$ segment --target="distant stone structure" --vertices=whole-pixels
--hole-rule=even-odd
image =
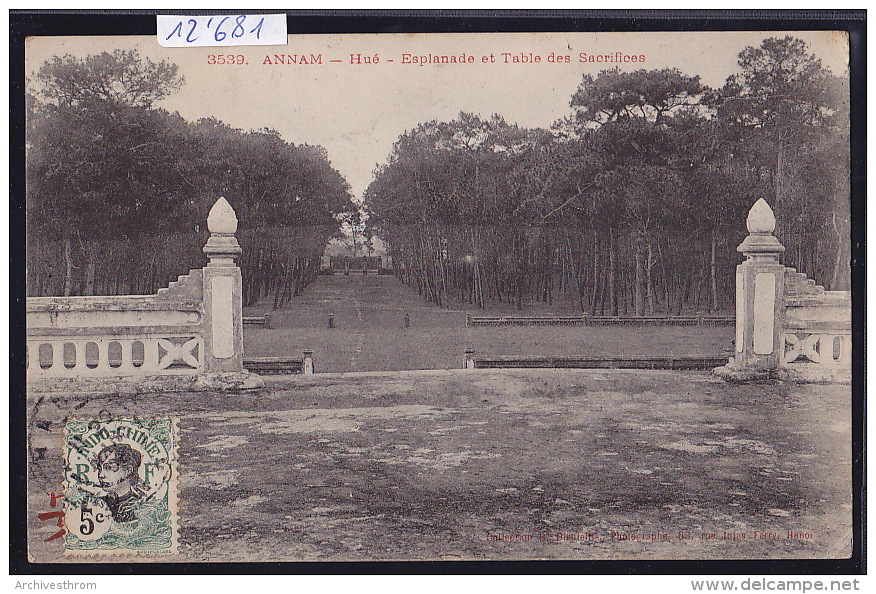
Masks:
[[[207,221],[210,237],[203,250],[210,260],[205,268],[193,270],[154,295],[76,297],[36,297],[27,299],[27,376],[30,387],[47,390],[64,389],[130,392],[170,390],[247,389],[264,385],[260,377],[245,370],[243,364],[243,329],[241,272],[235,261],[242,251],[235,236],[238,221],[232,207],[223,197],[211,209]]]
[[[377,236],[369,237],[365,242],[355,240],[351,237],[331,240],[324,249],[321,259],[320,268],[324,274],[376,273],[387,274],[391,273],[392,267],[392,260],[387,247]]]
[[[382,256],[330,256],[329,261],[329,268],[335,272],[354,272],[359,273],[371,271],[376,272],[381,269]]]
[[[729,381],[742,381],[773,378],[807,382],[847,382],[851,380],[851,293],[847,291],[826,291],[805,275],[780,264],[779,257],[785,249],[773,234],[776,224],[775,215],[765,200],[759,199],[751,209],[747,218],[748,237],[736,249],[745,255],[746,261],[738,265],[736,275],[736,323],[735,354],[726,365],[715,370],[717,375]]]

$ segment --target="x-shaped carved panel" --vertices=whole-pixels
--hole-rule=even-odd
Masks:
[[[178,345],[166,339],[158,339],[159,346],[167,352],[159,361],[159,369],[166,369],[174,363],[180,361],[194,368],[200,367],[200,363],[193,350],[199,345],[199,337],[194,337]]]
[[[817,349],[821,335],[817,334],[811,334],[802,339],[795,334],[789,333],[785,335],[785,345],[790,347],[784,354],[784,362],[787,363],[793,362],[801,356],[813,362],[817,363],[821,362],[821,356]]]

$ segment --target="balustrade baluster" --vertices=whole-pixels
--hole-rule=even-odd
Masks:
[[[73,351],[74,355],[74,364],[72,369],[77,372],[81,372],[84,370],[88,370],[86,363],[86,353],[87,341],[77,340],[72,343],[74,347]]]
[[[850,344],[851,335],[833,335],[829,336],[831,348],[831,362],[836,365],[848,365],[851,359]],[[833,358],[834,349],[833,346],[837,339],[839,339],[839,346],[837,358]]]
[[[144,361],[142,367],[142,369],[153,373],[158,372],[159,364],[159,354],[158,339],[150,339],[148,340],[143,340],[144,356]]]
[[[97,371],[105,372],[110,369],[109,362],[109,340],[103,339],[96,341],[98,348],[98,364],[96,368]]]
[[[133,342],[132,340],[120,340],[116,341],[120,344],[121,348],[122,361],[120,369],[129,372],[134,369],[132,360]]]
[[[52,364],[47,370],[50,375],[65,375],[66,370],[64,358],[64,341],[53,341],[49,343],[52,351]]]
[[[44,375],[45,372],[40,363],[40,350],[41,342],[36,341],[28,343],[29,353],[29,363],[28,372],[37,375]]]

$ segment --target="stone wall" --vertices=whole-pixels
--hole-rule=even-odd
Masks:
[[[261,386],[261,379],[243,368],[243,331],[241,275],[236,263],[240,249],[234,236],[237,220],[232,207],[221,197],[211,210],[207,223],[211,235],[204,250],[210,260],[206,268],[193,270],[154,295],[75,297],[40,297],[27,299],[27,372],[29,387],[39,390],[65,390],[132,391],[245,388]]]
[[[787,378],[801,381],[840,381],[847,382],[851,380],[851,293],[846,291],[826,291],[804,275],[788,268],[785,275],[785,293],[783,303],[784,310],[782,332],[783,351],[779,369]]]

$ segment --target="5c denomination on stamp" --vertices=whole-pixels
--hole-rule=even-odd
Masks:
[[[65,554],[170,554],[177,550],[177,510],[176,427],[173,418],[155,419],[68,420],[65,425],[64,455],[65,459]]]

